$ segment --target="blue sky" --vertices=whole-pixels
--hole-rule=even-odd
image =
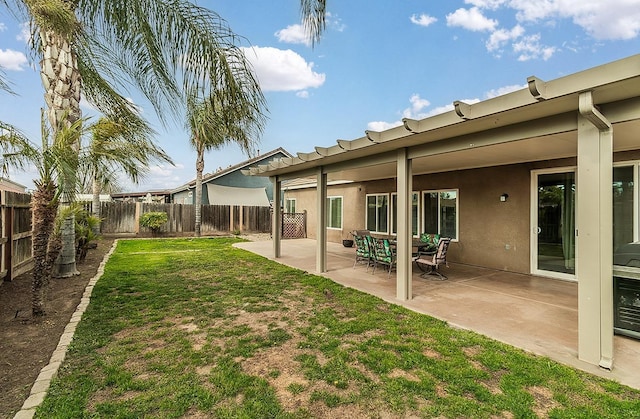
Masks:
[[[451,109],[455,99],[471,103],[524,87],[528,76],[549,80],[632,55],[640,52],[640,0],[393,0],[328,0],[327,30],[319,44],[311,47],[300,27],[299,0],[266,1],[262,0],[200,0],[198,4],[213,10],[226,19],[234,32],[244,37],[247,58],[251,61],[268,103],[269,118],[258,147],[263,153],[281,146],[291,153],[312,151],[315,145],[330,146],[338,139],[360,138],[366,129],[381,130],[398,124],[402,117],[422,118]],[[39,141],[40,109],[43,105],[43,89],[26,47],[24,25],[0,7],[0,64],[18,97],[0,92],[0,120],[14,124],[35,141]],[[175,160],[176,166],[155,166],[139,186],[121,181],[125,191],[139,191],[173,188],[195,178],[195,153],[190,147],[188,133],[179,121],[163,127],[149,105],[134,90],[121,93],[139,105],[158,133],[156,141]],[[207,153],[205,173],[239,163],[247,158],[235,145]],[[29,187],[35,174],[10,172],[10,178]],[[84,113],[91,114],[91,108],[84,104]]]

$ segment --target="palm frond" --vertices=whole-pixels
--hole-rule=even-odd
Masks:
[[[323,33],[326,28],[326,0],[301,0],[301,4],[300,8],[303,25],[308,35],[311,40],[312,44],[319,42]]]
[[[266,108],[266,103],[255,78],[239,46],[242,39],[233,33],[225,20],[212,11],[183,0],[106,0],[98,2],[90,0],[78,0],[79,15],[89,38],[97,39],[112,50],[112,54],[90,56],[93,68],[100,70],[115,66],[143,92],[159,114],[168,109],[174,117],[180,115],[185,95],[192,90],[217,90],[226,91],[230,84],[236,83],[235,89],[241,88],[254,109],[261,111]],[[241,83],[228,79],[231,75],[237,79],[242,79]],[[234,93],[229,99],[236,98]]]

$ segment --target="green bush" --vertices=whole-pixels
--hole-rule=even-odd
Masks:
[[[149,212],[141,215],[139,222],[140,226],[145,227],[151,229],[153,233],[157,233],[161,228],[168,220],[168,215],[164,212]]]

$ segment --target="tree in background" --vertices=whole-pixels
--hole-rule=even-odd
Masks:
[[[265,101],[251,69],[239,45],[239,39],[220,16],[212,11],[183,0],[0,0],[0,7],[4,7],[21,21],[28,20],[32,28],[31,47],[39,62],[47,109],[47,117],[55,139],[58,130],[66,128],[81,120],[80,97],[84,98],[108,118],[138,125],[144,122],[134,106],[118,91],[133,86],[138,88],[151,103],[164,122],[166,115],[179,116],[186,101],[187,93],[193,91],[216,92],[225,98],[224,103],[233,103],[242,95],[258,113],[265,109]],[[61,275],[75,272],[75,259],[62,262]],[[73,235],[65,235],[67,248]],[[72,148],[77,154],[80,144],[72,144]],[[73,227],[72,220],[67,225]]]
[[[173,164],[171,158],[158,146],[151,139],[152,131],[145,125],[135,126],[104,117],[89,126],[87,130],[90,134],[88,144],[80,150],[81,156],[79,170],[80,179],[91,184],[92,196],[92,214],[100,219],[100,194],[106,186],[118,184],[118,178],[124,175],[136,184],[147,173],[150,165],[155,162],[165,162]],[[99,224],[95,227],[99,229]]]
[[[252,106],[253,100],[243,100],[239,98],[231,103],[226,101],[225,95],[214,92],[205,99],[194,95],[187,100],[187,126],[191,134],[191,143],[197,152],[196,163],[195,226],[195,236],[199,237],[201,233],[202,187],[202,180],[204,168],[204,153],[209,150],[218,148],[230,142],[238,144],[243,151],[250,155],[253,151],[253,147],[257,137],[263,130],[265,119],[263,114]]]

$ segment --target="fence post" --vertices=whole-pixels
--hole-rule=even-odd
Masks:
[[[141,209],[141,204],[140,202],[136,202],[135,210],[134,223],[134,232],[137,236],[138,235],[140,231],[139,221]]]
[[[2,207],[2,262],[1,271],[4,275],[4,281],[12,281],[11,270],[11,245],[12,241],[11,238],[12,234],[11,217],[11,209],[6,204],[6,191],[1,191],[0,200]]]

